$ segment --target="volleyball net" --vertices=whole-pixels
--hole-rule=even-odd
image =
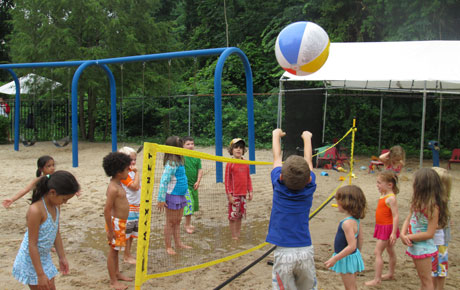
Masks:
[[[265,241],[271,211],[273,190],[270,178],[272,167],[272,158],[271,151],[256,157],[259,161],[241,160],[218,156],[202,152],[152,143],[144,143],[144,150],[139,227],[139,235],[137,245],[137,258],[135,284],[135,289],[141,289],[142,284],[151,279],[179,274],[215,265],[245,255],[269,245]],[[181,242],[192,249],[175,249],[177,255],[169,255],[166,251],[164,237],[165,213],[158,211],[156,207],[160,181],[164,170],[163,159],[165,154],[173,154],[192,157],[201,159],[203,174],[198,190],[199,204],[199,210],[192,215],[192,224],[195,228],[192,235],[185,230],[185,218],[182,218],[180,233]],[[257,169],[255,174],[251,175],[253,191],[253,200],[246,203],[247,216],[242,221],[241,235],[238,241],[232,240],[228,219],[228,203],[224,183],[216,183],[216,162],[255,165]],[[336,189],[340,187],[343,181],[322,204],[311,212],[311,217],[316,214],[333,199]],[[353,132],[352,127],[341,140]],[[352,166],[349,174],[351,183]]]

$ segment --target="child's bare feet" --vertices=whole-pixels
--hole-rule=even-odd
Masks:
[[[127,281],[133,281],[133,279],[129,277],[122,275],[124,274],[119,273],[117,274],[117,278],[118,280]]]
[[[384,274],[386,275],[382,275],[382,280],[395,280],[394,275],[392,274]]]
[[[124,290],[128,288],[128,286],[117,281],[113,283],[111,283],[111,288],[115,289],[116,290]]]
[[[167,248],[166,250],[169,255],[175,255],[176,253],[173,248]]]
[[[189,226],[185,226],[186,232],[190,234],[192,234],[194,231],[195,227],[191,225]]]
[[[179,247],[179,248],[184,249],[192,249],[192,247],[184,244],[180,244]]]
[[[374,280],[369,281],[365,282],[365,285],[368,286],[374,286],[379,285],[381,281],[379,280],[374,279]]]
[[[136,260],[135,258],[131,256],[126,256],[128,257],[124,257],[123,261],[126,263],[131,264],[136,264]]]

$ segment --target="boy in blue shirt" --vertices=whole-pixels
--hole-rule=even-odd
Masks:
[[[272,273],[272,281],[273,289],[316,289],[317,285],[314,260],[314,253],[309,230],[309,214],[312,204],[313,194],[316,189],[316,177],[312,170],[312,147],[311,142],[312,134],[305,130],[301,136],[304,142],[304,158],[294,155],[290,156],[283,164],[282,162],[280,138],[286,135],[281,129],[274,129],[272,145],[273,157],[273,168],[271,175],[273,190],[273,203],[268,232],[266,241],[277,246],[274,252],[274,263]]]

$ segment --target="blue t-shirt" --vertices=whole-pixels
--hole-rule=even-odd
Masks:
[[[268,232],[266,241],[277,246],[288,247],[303,247],[312,245],[309,229],[309,213],[312,205],[313,195],[316,189],[316,175],[311,170],[311,182],[307,184],[305,188],[297,191],[291,190],[286,187],[283,182],[279,180],[281,172],[281,167],[277,167],[272,170],[271,175],[273,190],[273,202]]]

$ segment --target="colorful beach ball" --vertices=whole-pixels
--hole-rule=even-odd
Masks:
[[[275,50],[276,58],[281,67],[288,72],[295,75],[307,75],[315,72],[321,68],[327,60],[329,53],[329,49],[330,43],[328,35],[324,29],[315,23],[307,21],[303,21],[293,23],[285,27],[279,34],[276,41]]]

